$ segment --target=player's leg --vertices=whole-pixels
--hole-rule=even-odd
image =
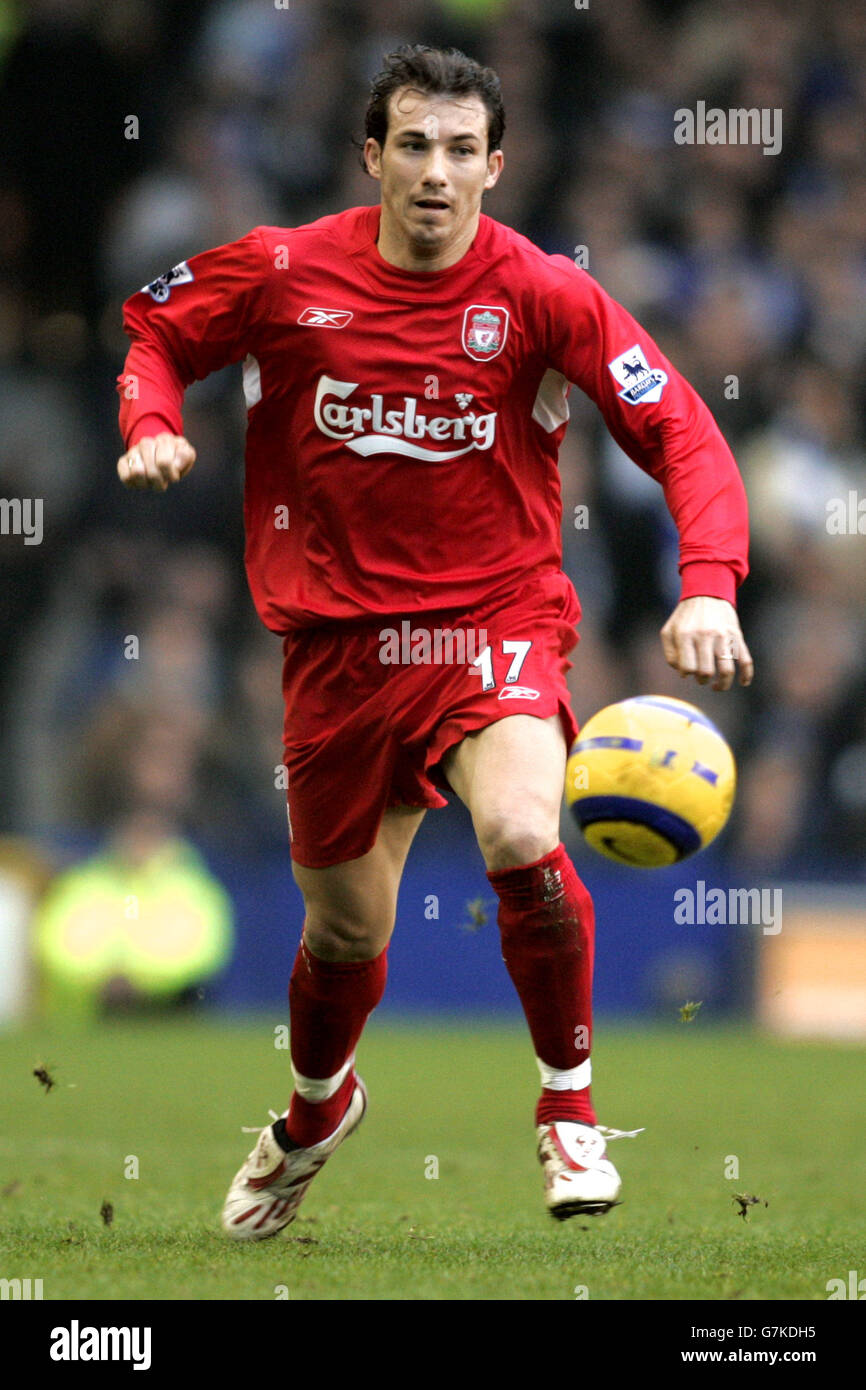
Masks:
[[[559,826],[567,753],[560,715],[556,714],[542,720],[524,713],[502,718],[470,734],[452,747],[443,759],[443,769],[452,788],[469,809],[480,848],[489,872],[509,869],[538,860],[559,845]]]
[[[240,1241],[272,1237],[292,1221],[312,1179],[337,1147],[357,1128],[366,1108],[366,1091],[354,1072],[354,1051],[367,1019],[384,991],[388,942],[394,925],[398,887],[406,857],[425,810],[402,806],[386,809],[374,847],[361,857],[316,870],[295,864],[295,874],[304,896],[306,916],[304,933],[290,983],[291,1055],[296,1088],[287,1116],[262,1129],[258,1143],[233,1180],[223,1208],[222,1222],[225,1233]]]
[[[425,813],[423,808],[396,805],[385,810],[375,846],[368,853],[358,858],[328,867],[312,869],[293,862],[293,874],[304,898],[305,914],[304,939],[312,952],[321,959],[331,961],[362,961],[379,955],[387,945],[394,927],[398,890],[409,849]]]
[[[567,750],[559,715],[543,720],[521,714],[499,720],[464,738],[443,759],[443,769],[456,793],[469,809],[490,881],[499,899],[499,921],[504,959],[526,1014],[544,1084],[537,1111],[538,1124],[554,1118],[595,1124],[589,1085],[592,1020],[591,996],[594,943],[594,912],[591,898],[559,840],[559,823]]]
[[[617,1172],[606,1157],[591,1098],[592,977],[594,950],[594,913],[591,895],[581,882],[559,838],[559,820],[567,756],[566,742],[559,714],[544,719],[518,714],[489,724],[452,747],[443,760],[443,769],[452,787],[468,807],[492,885],[499,899],[498,919],[504,960],[527,1017],[543,1088],[536,1109],[540,1157],[547,1175],[547,1203],[555,1217],[606,1211],[617,1198],[620,1186]]]
[[[383,996],[387,972],[387,948],[394,926],[399,885],[408,852],[425,812],[419,808],[400,806],[385,811],[374,848],[359,858],[323,868],[307,868],[294,862],[294,875],[304,897],[305,923],[289,986],[291,1057],[295,1088],[285,1126],[287,1138],[306,1147],[318,1143],[333,1131],[349,1104],[354,1086],[354,1053],[367,1019]]]

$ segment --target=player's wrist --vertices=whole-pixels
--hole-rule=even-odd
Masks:
[[[681,566],[681,588],[680,601],[697,597],[711,597],[725,600],[736,608],[737,576],[733,568],[725,562],[717,561],[692,561]]]
[[[162,416],[155,414],[149,414],[137,420],[127,440],[127,450],[132,448],[143,438],[153,438],[158,435],[167,433],[173,436],[180,436],[181,432]]]

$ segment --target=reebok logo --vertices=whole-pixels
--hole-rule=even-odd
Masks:
[[[328,437],[345,443],[348,448],[363,457],[384,453],[397,454],[423,461],[438,462],[456,458],[475,449],[488,450],[494,442],[497,416],[495,412],[484,414],[468,411],[459,416],[428,416],[418,411],[418,397],[403,396],[403,409],[384,410],[384,396],[372,393],[369,406],[341,404],[358,389],[358,383],[339,381],[324,374],[318,382],[314,406],[314,419],[319,430]],[[423,447],[421,440],[458,442],[462,447],[449,449]]]
[[[350,322],[353,316],[352,311],[328,309],[317,307],[306,307],[299,316],[297,322],[304,325],[334,328],[341,328]]]

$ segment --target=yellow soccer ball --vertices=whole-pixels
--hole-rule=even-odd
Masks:
[[[585,724],[568,758],[565,798],[589,846],[607,857],[630,867],[651,868],[677,863],[711,844],[729,819],[736,787],[736,766],[730,748],[718,729],[697,707],[671,696],[648,695],[620,701],[601,710]]]

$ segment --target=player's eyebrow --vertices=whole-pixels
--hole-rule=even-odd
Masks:
[[[430,138],[424,130],[407,129],[398,132],[395,138],[399,139],[411,137],[417,139],[426,139]],[[474,132],[468,132],[449,137],[449,142],[464,141],[472,140],[479,141],[479,136]]]

